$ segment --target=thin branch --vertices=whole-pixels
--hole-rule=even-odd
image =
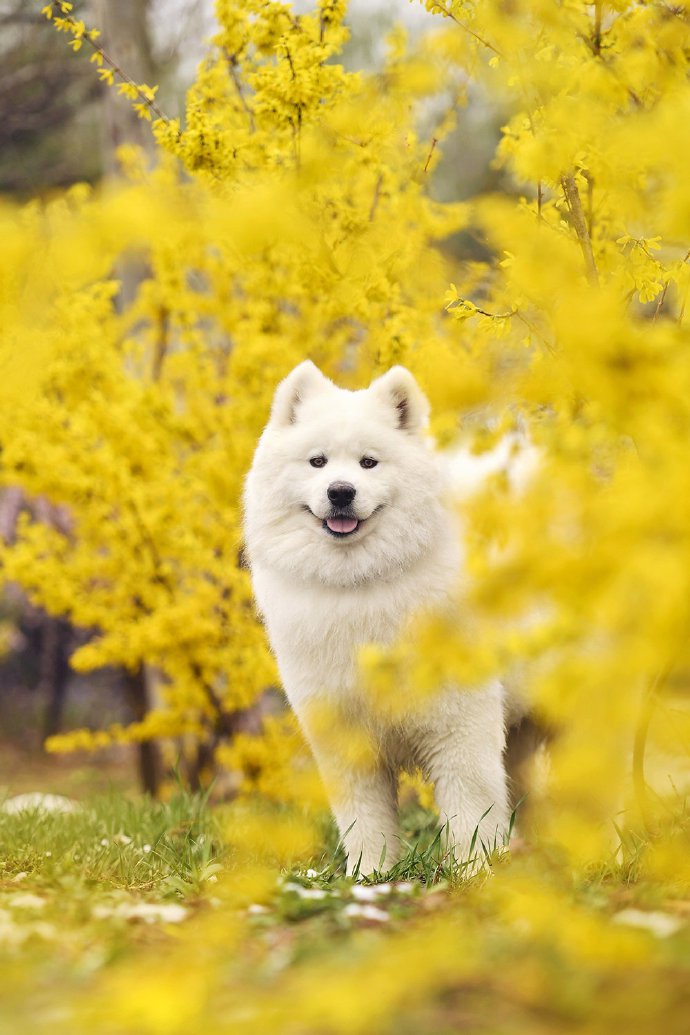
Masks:
[[[601,51],[602,34],[601,30],[602,24],[602,5],[601,0],[595,0],[594,25],[593,50],[595,55],[599,55]]]
[[[427,173],[434,151],[438,143],[438,139],[433,136],[430,149],[424,167],[423,172]]]
[[[296,78],[296,75],[294,65],[292,59],[291,53],[287,45],[284,45],[285,52],[289,65],[293,82]]]
[[[165,307],[161,306],[158,312],[158,322],[153,361],[151,374],[153,382],[158,382],[161,378],[169,344],[169,310]]]
[[[654,314],[652,318],[652,322],[656,322],[665,301],[669,285],[670,285],[670,280],[666,280],[660,297],[656,307]]]
[[[431,8],[435,8],[449,18],[486,48],[490,50],[501,58],[501,52],[492,44],[473,31],[467,24],[463,22],[450,10],[442,3],[437,0],[432,0]]]
[[[249,105],[242,89],[242,84],[237,73],[237,60],[235,55],[226,52],[226,57],[233,82],[240,102],[249,120],[251,130],[255,131],[255,123],[253,111]]]
[[[201,667],[197,662],[190,663],[190,670],[193,676],[203,690],[209,702],[216,714],[215,715],[217,726],[227,737],[231,737],[236,733],[234,718],[235,713],[229,712],[224,708],[221,700],[215,690],[211,685],[204,677]]]
[[[126,73],[92,37],[88,30],[76,38],[85,40],[117,77],[132,88],[143,103],[147,107],[161,120],[167,124],[172,120],[159,108],[154,99],[148,97],[142,91],[140,86]],[[71,16],[62,14],[60,0],[53,0],[53,8],[56,15],[69,25],[76,27],[77,23]]]
[[[379,174],[376,181],[373,197],[368,216],[368,221],[372,223],[377,209],[380,197],[383,180],[383,175]]]
[[[562,177],[561,181],[565,196],[570,212],[573,227],[578,238],[583,255],[588,279],[593,286],[598,286],[599,278],[593,252],[591,239],[580,196],[574,174],[570,173]]]
[[[302,117],[302,104],[297,102],[296,107],[297,118],[296,122],[291,121],[293,132],[293,142],[296,166],[299,170],[301,163],[301,139]],[[297,79],[296,73],[290,50],[288,46],[283,43],[283,48],[285,52],[290,69],[293,82]]]
[[[557,351],[552,341],[549,340],[542,331],[537,328],[533,322],[524,315],[519,309],[515,309],[513,315],[523,323],[530,333],[536,337],[550,353],[555,355]]]
[[[656,321],[665,302],[667,292],[671,282],[671,278],[668,278],[665,283],[661,296],[657,304],[652,321]],[[686,264],[690,256],[690,249],[683,257],[682,262]],[[682,320],[682,309],[681,314],[679,322]],[[685,301],[683,303],[683,308],[684,310]]]
[[[590,175],[586,173],[587,191],[587,230],[591,240],[593,229],[593,181]]]
[[[672,664],[669,664],[658,673],[646,690],[642,701],[634,734],[632,761],[632,770],[633,784],[636,802],[644,825],[648,833],[653,833],[653,824],[651,818],[649,804],[649,788],[646,781],[644,768],[648,737],[652,719],[657,702],[660,688],[665,684],[671,672]]]
[[[482,309],[466,299],[458,298],[446,306],[446,311],[450,311],[461,308],[466,309],[470,312],[470,315],[479,314],[494,320],[498,320],[507,319],[518,314],[515,309],[502,313],[492,313]]]

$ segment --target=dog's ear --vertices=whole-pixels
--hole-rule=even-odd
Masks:
[[[369,390],[388,404],[398,428],[413,433],[419,432],[427,423],[430,409],[428,401],[411,373],[404,367],[396,365],[372,383]]]
[[[310,360],[306,360],[293,369],[280,383],[275,391],[270,418],[270,423],[279,426],[294,424],[297,418],[297,411],[301,402],[309,395],[332,384]]]

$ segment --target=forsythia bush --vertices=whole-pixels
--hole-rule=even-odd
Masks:
[[[535,474],[518,498],[499,477],[467,507],[471,629],[426,627],[391,656],[366,658],[373,693],[429,687],[445,670],[471,681],[528,660],[527,691],[543,719],[559,733],[553,760],[554,833],[581,862],[602,849],[634,748],[639,805],[653,823],[642,765],[655,701],[684,682],[690,586],[687,441],[690,413],[685,307],[690,275],[690,193],[687,186],[690,26],[686,4],[427,1],[443,25],[411,48],[397,31],[380,74],[347,73],[334,60],[347,37],[343,0],[322,0],[305,16],[274,0],[217,0],[218,31],[189,95],[184,125],[163,116],[151,86],[130,82],[68,3],[50,3],[43,11],[76,50],[87,42],[100,74],[152,121],[160,158],[152,170],[132,151],[122,153],[123,180],[93,193],[80,185],[55,201],[2,212],[4,359],[1,478],[60,505],[61,520],[48,527],[27,516],[1,556],[5,578],[19,582],[34,600],[96,633],[72,658],[76,669],[148,665],[161,673],[161,705],[130,729],[67,735],[56,747],[179,734],[215,746],[232,727],[232,713],[251,704],[276,677],[254,614],[241,554],[240,497],[242,480],[277,380],[307,354],[342,383],[356,385],[395,362],[408,364],[432,398],[435,434],[446,445],[464,430],[480,451],[513,425],[525,428],[540,457]],[[496,157],[515,187],[510,196],[476,198],[464,205],[435,203],[428,193],[428,180],[466,81],[476,81],[507,115]],[[461,227],[481,236],[494,259],[453,265],[437,245]],[[689,713],[680,698],[654,728],[664,758],[683,753]],[[421,136],[416,126],[426,98],[451,97],[439,124]],[[256,762],[258,746],[239,743]]]
[[[247,572],[241,567],[240,502],[242,481],[277,382],[308,352],[331,373],[344,364],[353,383],[373,367],[386,367],[434,334],[442,263],[430,243],[461,225],[461,210],[432,203],[424,192],[427,143],[414,136],[411,105],[441,84],[425,60],[406,58],[402,37],[393,42],[382,77],[363,78],[330,61],[346,39],[344,2],[322,2],[314,14],[296,18],[285,3],[219,3],[219,31],[189,97],[185,129],[161,116],[154,122],[162,153],[156,170],[148,171],[133,152],[122,154],[127,182],[94,194],[79,186],[65,197],[17,216],[8,212],[6,302],[15,330],[7,339],[12,370],[28,375],[24,390],[6,390],[2,480],[63,505],[67,527],[48,527],[27,518],[2,556],[5,577],[17,581],[43,606],[97,633],[71,660],[76,670],[87,671],[102,665],[152,666],[162,674],[163,703],[140,724],[95,735],[82,731],[54,741],[56,748],[99,745],[111,739],[183,734],[213,743],[229,729],[231,713],[252,703],[276,677],[253,611]],[[65,2],[43,8],[55,26],[75,43],[90,43],[99,66],[117,86],[112,60]],[[123,82],[139,113],[151,118],[152,87]],[[132,298],[115,278],[132,266],[141,273]]]

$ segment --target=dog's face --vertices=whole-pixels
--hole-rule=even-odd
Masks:
[[[354,392],[339,389],[310,362],[301,363],[277,388],[268,424],[258,446],[246,488],[246,535],[250,560],[305,579],[315,579],[333,585],[353,585],[375,578],[387,578],[412,565],[435,535],[439,508],[439,482],[435,460],[423,432],[429,406],[410,372],[397,366],[365,390]]]

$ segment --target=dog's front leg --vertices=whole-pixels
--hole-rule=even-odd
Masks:
[[[347,874],[370,875],[374,870],[389,869],[399,856],[399,834],[397,810],[397,784],[395,775],[390,768],[381,763],[370,761],[354,763],[339,756],[331,744],[316,745],[312,742],[318,765],[325,783],[331,807],[347,856]]]
[[[397,860],[400,850],[397,802],[397,775],[389,761],[379,731],[372,729],[370,718],[348,692],[344,692],[338,697],[313,697],[306,702],[294,700],[299,707],[298,717],[309,742],[326,789],[330,805],[348,858],[347,873],[371,874],[374,870],[389,869]]]
[[[397,816],[396,783],[394,776],[390,771],[381,769],[367,772],[353,772],[331,792],[331,805],[348,858],[347,873],[357,872],[362,875],[369,875],[375,870],[387,870],[396,862],[399,852],[399,834]]]
[[[483,691],[473,691],[448,695],[438,702],[424,736],[424,758],[426,774],[433,784],[441,821],[447,828],[447,842],[456,859],[462,862],[469,861],[468,873],[480,866],[486,853],[503,844],[509,825],[507,782],[503,761],[504,735],[502,693],[498,687]]]
[[[445,842],[457,861],[468,863],[467,871],[468,875],[478,869],[488,854],[504,843],[509,824],[505,773],[500,759],[491,761],[478,755],[471,759],[471,765],[459,770],[458,759],[468,760],[467,750],[456,750],[461,746],[456,742],[453,748],[449,748],[448,757],[432,768],[431,773],[441,823],[446,826]]]

